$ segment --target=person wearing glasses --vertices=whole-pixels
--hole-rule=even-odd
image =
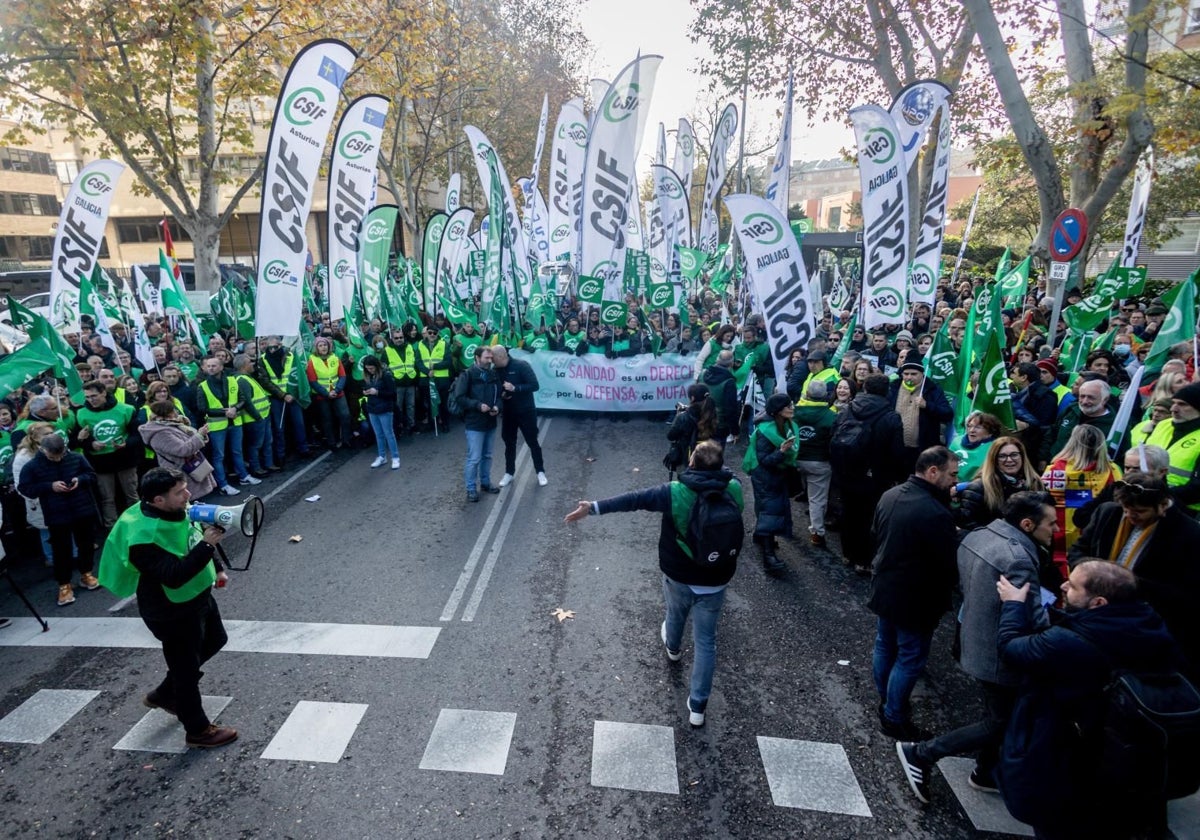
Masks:
[[[1017,437],[1006,436],[997,438],[990,446],[978,476],[957,493],[956,525],[967,530],[983,527],[1001,517],[1006,501],[1020,491],[1044,491],[1043,484],[1033,465],[1029,462],[1025,448]]]
[[[1112,502],[1100,505],[1068,553],[1069,564],[1073,567],[1088,558],[1102,558],[1134,571],[1140,595],[1163,617],[1168,629],[1180,644],[1188,660],[1187,676],[1194,682],[1200,681],[1200,618],[1195,607],[1200,594],[1200,566],[1194,562],[1194,553],[1186,549],[1200,544],[1200,524],[1185,513],[1185,509],[1174,501],[1163,478],[1136,471],[1113,484]]]

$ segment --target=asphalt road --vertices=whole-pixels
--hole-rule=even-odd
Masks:
[[[441,628],[428,659],[224,651],[206,666],[203,693],[233,698],[218,720],[240,729],[239,741],[223,749],[172,754],[116,750],[113,745],[147,713],[139,699],[161,677],[161,654],[150,648],[0,646],[0,717],[44,689],[90,689],[101,693],[41,744],[0,743],[0,834],[11,837],[362,837],[949,838],[980,836],[940,775],[933,784],[935,803],[922,809],[907,789],[891,741],[877,731],[869,662],[874,621],[864,606],[868,584],[844,568],[835,552],[810,548],[806,539],[782,546],[790,570],[785,581],[767,579],[755,557],[747,556],[731,586],[720,628],[718,668],[706,727],[692,730],[684,707],[692,642],[686,637],[682,665],[668,664],[659,641],[661,593],[656,557],[658,518],[652,514],[609,515],[568,526],[561,519],[580,498],[594,499],[664,480],[665,427],[661,421],[559,415],[543,419],[549,487],[538,487],[527,464],[503,493],[469,505],[462,490],[462,430],[403,441],[401,471],[367,469],[374,452],[337,453],[261,486],[269,516],[252,566],[216,596],[225,619]],[[759,736],[840,746],[870,817],[775,805],[760,751]],[[678,794],[593,785],[593,773],[606,758],[596,743],[596,721],[649,725],[673,744]],[[421,769],[442,710],[506,712],[512,738],[498,774]],[[271,760],[263,755],[300,700],[367,706],[337,762]],[[916,717],[934,731],[971,720],[978,708],[967,682],[950,661],[948,620],[935,638],[928,678],[917,688]],[[53,625],[60,617],[137,617],[135,605],[110,613],[117,599],[105,592],[81,593],[72,608],[56,608],[48,570],[25,565],[16,575]],[[5,584],[0,584],[0,615],[27,615]],[[618,770],[649,754],[637,747]],[[561,622],[551,613],[560,608],[575,614]],[[482,731],[467,744],[488,742]],[[797,505],[799,532],[807,519]]]

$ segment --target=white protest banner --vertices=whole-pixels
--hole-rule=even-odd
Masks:
[[[599,353],[590,353],[579,356],[570,353],[541,351],[532,353],[514,348],[510,355],[531,364],[541,389],[534,394],[536,407],[572,410],[617,412],[634,411],[673,411],[678,403],[687,401],[687,389],[694,381],[694,359],[676,354],[641,354],[630,357],[610,359]]]
[[[1153,148],[1147,148],[1139,162],[1131,195],[1125,230],[1124,242],[1119,265],[1125,268],[1135,268],[1142,237],[1154,170]]]
[[[449,215],[443,212],[435,212],[427,218],[422,239],[421,282],[421,300],[423,308],[433,315],[439,312],[435,298],[438,266],[438,253],[444,232],[449,221]]]
[[[908,261],[909,218],[906,164],[893,119],[885,109],[876,105],[863,105],[850,110],[850,118],[855,131],[862,188],[863,240],[863,277],[864,325],[867,329],[887,324],[904,322]]]
[[[357,274],[364,315],[368,318],[380,317],[383,289],[383,282],[386,275],[398,212],[397,205],[380,205],[371,209],[363,219],[358,235],[359,240]],[[331,317],[340,318],[344,313],[331,313]],[[347,301],[347,313],[350,305]]]
[[[499,208],[489,206],[492,224],[499,225],[502,234],[501,281],[510,279],[518,301],[522,304],[527,299],[531,284],[531,275],[527,256],[529,251],[513,199],[511,184],[499,156],[486,136],[477,127],[468,125],[464,127],[475,162],[480,183],[492,194],[490,187],[492,176],[488,161],[488,150],[495,156],[495,174],[498,178],[498,195],[503,205],[503,218],[498,218],[495,214]]]
[[[459,209],[461,198],[461,177],[459,173],[455,172],[449,176],[446,192],[445,203],[445,213],[452,214]]]
[[[660,122],[658,128],[658,139],[654,158],[652,163],[658,165],[666,165],[666,133],[664,124]]]
[[[303,47],[291,64],[280,91],[268,141],[263,178],[258,251],[259,271],[256,300],[256,336],[295,335],[301,317],[303,280],[306,260],[306,225],[313,198],[313,186],[317,178],[341,88],[358,54],[342,41],[325,38]]]
[[[700,227],[696,247],[707,254],[715,254],[719,235],[718,218],[715,205],[716,197],[722,188],[728,172],[726,156],[738,126],[738,113],[735,105],[729,104],[725,108],[714,130],[705,180],[701,209]]]
[[[907,293],[907,301],[910,306],[919,303],[933,305],[940,272],[947,200],[951,150],[950,115],[948,104],[943,104],[940,110],[939,127],[934,164],[924,211],[921,219],[916,250],[912,258]]]
[[[571,99],[562,106],[552,141],[550,169],[548,221],[550,258],[554,260],[569,260],[577,268],[579,218],[582,201],[583,168],[588,138],[587,120],[584,116],[581,99]]]
[[[654,165],[652,169],[652,181],[655,196],[661,215],[661,223],[664,229],[664,250],[660,258],[664,265],[666,274],[671,274],[674,258],[674,249],[677,245],[686,248],[693,248],[690,206],[685,189],[677,173],[668,167]],[[652,257],[652,273],[655,251],[653,237],[650,250]]]
[[[897,129],[897,139],[903,151],[907,172],[918,160],[921,146],[936,114],[946,103],[951,93],[950,88],[937,80],[920,80],[901,89],[891,105],[890,113]]]
[[[358,233],[361,223],[371,204],[383,129],[390,100],[382,96],[371,94],[356,98],[345,110],[336,131],[330,161],[327,207],[328,279],[327,297],[330,311],[336,319],[344,311],[350,309],[357,276]]]
[[[695,135],[690,121],[685,118],[681,118],[678,125],[674,158],[672,167],[681,182],[685,194],[690,194],[696,159],[696,144]]]
[[[601,280],[604,302],[622,301],[622,282],[627,244],[624,228],[628,218],[630,197],[636,188],[635,164],[641,141],[641,133],[661,56],[648,55],[637,58],[622,69],[604,95],[592,120],[584,167],[580,252],[580,275]]]
[[[797,241],[784,215],[771,203],[761,197],[743,194],[727,196],[724,200],[732,218],[733,228],[745,256],[747,272],[757,305],[762,311],[778,387],[786,382],[786,366],[794,349],[806,349],[816,330],[815,316],[810,303],[810,283]]]
[[[137,294],[141,302],[143,310],[148,314],[163,314],[163,308],[157,275],[157,271],[148,274],[139,267],[134,265],[132,275]]]
[[[52,249],[49,322],[57,329],[64,332],[78,332],[80,325],[80,278],[91,276],[102,244],[111,202],[116,185],[125,167],[116,161],[101,159],[86,166],[73,181],[62,207]]]
[[[474,215],[473,208],[458,208],[449,218],[444,228],[438,248],[437,261],[436,294],[452,300],[464,298],[462,285],[467,283],[467,271],[469,263],[469,254],[473,246],[469,236],[469,228]]]
[[[784,101],[781,131],[774,158],[769,182],[764,194],[765,198],[776,206],[786,218],[788,214],[793,96],[793,74],[789,73]]]

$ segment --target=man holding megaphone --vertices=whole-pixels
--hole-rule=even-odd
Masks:
[[[99,568],[100,583],[120,598],[136,593],[139,611],[147,627],[161,643],[168,670],[165,679],[142,699],[145,706],[159,708],[176,716],[185,727],[187,746],[220,747],[237,739],[236,729],[213,725],[203,710],[199,685],[201,666],[225,645],[227,638],[211,588],[226,577],[214,550],[226,531],[214,523],[204,527],[202,533],[188,518],[189,493],[183,472],[158,467],[147,472],[139,484],[140,504],[127,509],[118,519],[105,544]]]

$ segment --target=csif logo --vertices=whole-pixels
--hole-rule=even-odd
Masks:
[[[678,137],[678,143],[684,155],[688,157],[692,156],[694,152],[694,137],[690,134],[683,134]]]
[[[339,259],[334,266],[333,274],[335,278],[340,279],[345,276],[350,269],[349,262],[345,259]]]
[[[266,282],[270,284],[278,284],[286,281],[290,282],[291,276],[291,271],[287,263],[281,259],[276,259],[269,262],[263,269],[263,275]]]
[[[945,379],[953,376],[955,372],[956,360],[956,354],[952,351],[946,351],[931,356],[929,360],[931,369],[937,371],[939,378]]]
[[[904,302],[903,296],[891,288],[883,288],[873,293],[868,302],[869,306],[880,315],[886,318],[894,318],[903,314]]]
[[[92,428],[92,433],[96,441],[104,445],[109,445],[124,437],[120,424],[116,421],[111,419],[105,419],[96,423]]]
[[[559,132],[560,138],[570,140],[578,147],[582,149],[586,147],[587,141],[587,127],[577,121],[561,127]]]
[[[555,227],[551,234],[551,242],[558,243],[563,241],[569,236],[570,226],[566,224],[562,224]]]
[[[80,187],[81,191],[86,195],[93,197],[101,197],[108,193],[112,192],[113,188],[110,177],[106,173],[100,172],[91,172],[81,182]]]
[[[893,133],[885,128],[881,127],[876,127],[867,131],[861,151],[862,154],[875,164],[882,165],[891,161],[896,152],[897,145]]]
[[[736,111],[731,109],[726,112],[722,121],[719,127],[719,134],[726,139],[731,139],[736,131],[737,123],[737,116]]]
[[[606,120],[613,123],[621,122],[636,112],[639,104],[639,98],[640,86],[634,82],[622,89],[614,88],[604,102],[603,113]]]
[[[764,213],[753,213],[746,216],[738,232],[745,238],[750,239],[763,246],[769,246],[779,243],[783,236],[783,230],[775,219]]]
[[[375,148],[370,136],[365,131],[351,131],[344,136],[339,147],[340,154],[347,160],[358,160]]]
[[[601,321],[606,324],[616,324],[623,322],[624,310],[624,304],[609,302],[603,306],[601,312]]]
[[[655,308],[661,308],[673,304],[673,289],[669,283],[662,284],[653,286],[650,293],[650,303]]]
[[[382,219],[375,218],[371,220],[364,229],[363,234],[363,239],[366,244],[377,244],[383,241],[387,236],[388,224]]]
[[[915,296],[923,296],[929,293],[934,287],[934,277],[932,269],[928,266],[923,264],[913,264],[910,277],[910,283]]]
[[[527,309],[534,311],[542,309],[545,305],[545,298],[543,294],[531,294],[528,301]]]
[[[658,188],[666,197],[675,200],[682,198],[683,194],[682,189],[677,180],[668,177],[664,177],[659,181]]]
[[[325,106],[325,95],[315,87],[303,87],[291,94],[285,101],[283,111],[286,120],[297,127],[307,126],[326,115],[329,111]]]
[[[1011,396],[1004,363],[1000,361],[989,370],[984,380],[987,391],[993,395],[993,402],[997,404],[1010,401]]]
[[[597,298],[601,294],[602,288],[599,280],[594,277],[588,277],[580,282],[579,287],[579,297],[587,300],[591,300]]]
[[[450,242],[459,242],[466,232],[466,226],[461,220],[457,220],[446,229],[445,234]]]
[[[690,250],[680,250],[678,253],[680,266],[681,270],[687,272],[693,272],[698,266],[696,255]]]

